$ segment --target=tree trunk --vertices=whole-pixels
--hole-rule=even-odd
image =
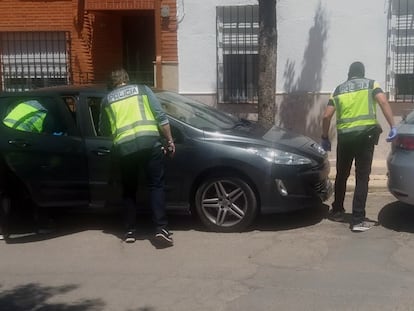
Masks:
[[[273,126],[275,122],[276,106],[275,100],[276,86],[277,40],[276,7],[276,0],[259,0],[259,18],[260,22],[259,29],[259,70],[258,93],[258,122],[265,127],[269,128]]]

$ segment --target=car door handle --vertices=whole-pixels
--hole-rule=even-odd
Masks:
[[[8,143],[15,146],[25,148],[30,146],[30,145],[27,141],[21,140],[9,140]]]
[[[97,155],[100,156],[102,156],[108,155],[112,152],[109,149],[105,148],[99,148],[92,151]]]

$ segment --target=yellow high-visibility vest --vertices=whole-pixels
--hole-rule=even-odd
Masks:
[[[3,121],[4,124],[11,128],[23,131],[40,133],[43,129],[43,123],[47,113],[47,111],[38,101],[34,100],[30,100],[25,102],[20,103],[10,111]]]
[[[349,80],[338,86],[332,96],[336,111],[336,125],[338,134],[360,131],[371,127],[377,124],[376,111],[376,102],[373,96],[373,90],[379,87],[379,84],[373,80],[362,78],[358,78]]]
[[[108,116],[112,133],[114,137],[114,144],[121,144],[139,137],[146,136],[159,136],[157,123],[150,107],[147,95],[143,94],[140,94],[138,86],[132,85],[112,92],[108,96],[108,104],[104,108]]]

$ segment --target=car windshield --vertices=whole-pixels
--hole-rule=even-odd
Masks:
[[[173,117],[199,129],[209,130],[213,131],[234,128],[239,123],[239,119],[232,115],[221,112],[213,108],[189,98],[173,92],[165,91],[160,91],[155,93],[166,113]]]

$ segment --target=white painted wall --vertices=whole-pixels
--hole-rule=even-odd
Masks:
[[[335,86],[346,79],[348,67],[352,61],[359,60],[365,64],[367,77],[375,79],[385,86],[388,0],[349,0],[345,1],[327,0],[277,0],[278,38],[277,92],[281,93],[295,90],[315,92],[330,93]],[[216,94],[216,6],[241,5],[259,3],[253,0],[177,0],[178,14],[179,92],[190,94]]]
[[[178,49],[179,71],[179,93],[202,94],[215,94],[217,89],[216,78],[217,73],[216,60],[216,7],[221,6],[257,4],[256,0],[181,0],[177,0],[178,16],[178,20],[182,19],[178,26]]]

